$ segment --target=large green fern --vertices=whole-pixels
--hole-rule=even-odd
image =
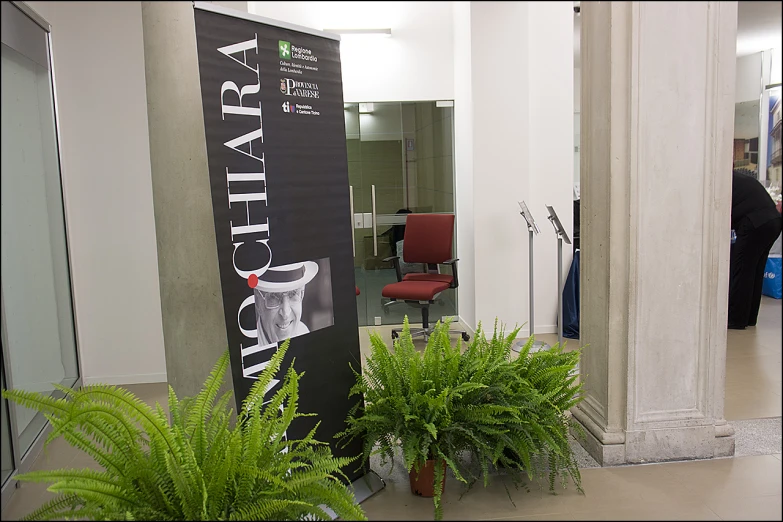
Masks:
[[[382,462],[393,461],[395,447],[400,446],[406,471],[417,470],[429,459],[435,460],[434,506],[436,520],[441,518],[442,473],[444,461],[458,480],[472,485],[482,475],[486,486],[491,468],[504,467],[513,473],[516,479],[523,470],[529,477],[548,475],[552,490],[557,476],[571,476],[580,492],[580,476],[568,443],[569,409],[579,401],[581,388],[572,372],[579,359],[579,351],[565,353],[559,346],[535,353],[530,352],[531,340],[518,357],[512,360],[510,348],[519,330],[506,335],[497,326],[491,339],[486,338],[480,325],[474,339],[464,350],[461,342],[453,346],[448,333],[449,323],[436,325],[423,353],[415,350],[406,317],[402,333],[391,351],[377,334],[371,334],[371,352],[362,375],[355,371],[357,382],[351,393],[364,396],[364,404],[356,406],[347,419],[347,430],[337,435],[349,440],[358,437],[364,440],[364,462],[373,454],[381,454]],[[478,463],[478,470],[467,463]]]
[[[303,440],[287,440],[285,433],[293,420],[307,415],[297,412],[300,375],[290,366],[281,387],[267,403],[263,402],[270,383],[279,370],[289,344],[285,341],[251,389],[233,426],[230,391],[217,399],[229,365],[228,352],[224,353],[213,369],[199,395],[180,402],[170,386],[168,402],[171,420],[158,404],[154,410],[127,391],[114,386],[92,385],[75,390],[59,387],[67,395],[62,400],[20,390],[3,391],[3,396],[21,405],[43,412],[54,428],[46,443],[60,436],[95,459],[104,471],[67,469],[31,472],[16,477],[20,480],[54,483],[47,489],[59,495],[26,517],[30,520],[76,519],[116,520],[332,520],[328,508],[344,519],[366,519],[349,489],[341,482],[341,469],[354,459],[333,457],[327,444],[314,439],[317,423]]]
[[[571,478],[577,489],[581,492],[581,478],[569,442],[569,427],[579,429],[579,424],[572,423],[569,410],[582,400],[582,388],[576,370],[580,356],[580,350],[566,352],[558,344],[549,349],[532,352],[533,338],[529,339],[516,358],[512,358],[511,347],[517,335],[517,329],[506,336],[496,323],[492,339],[488,341],[484,336],[480,325],[474,341],[465,353],[468,359],[479,361],[493,361],[489,366],[496,370],[491,378],[490,393],[478,401],[487,400],[493,404],[517,408],[517,413],[506,418],[506,430],[492,452],[474,452],[484,464],[485,480],[488,465],[501,466],[512,472],[514,478],[520,478],[514,471],[524,471],[530,478],[548,476],[550,491],[554,491],[556,478],[561,476],[563,488],[567,485],[567,477]]]

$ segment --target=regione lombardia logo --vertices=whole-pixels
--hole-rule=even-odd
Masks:
[[[289,60],[291,57],[291,46],[290,42],[281,40],[279,43],[279,58]]]

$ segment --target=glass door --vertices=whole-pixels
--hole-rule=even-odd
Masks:
[[[421,321],[419,310],[399,302],[391,302],[381,296],[383,287],[397,280],[393,264],[384,259],[404,253],[404,233],[407,214],[413,213],[454,213],[453,108],[453,102],[426,101],[345,104],[349,176],[352,192],[356,281],[361,293],[358,297],[359,325],[401,324],[406,314],[414,324]],[[431,308],[431,321],[456,316],[456,290],[450,289],[441,294]],[[425,266],[403,263],[403,273],[425,271]],[[455,239],[451,248],[456,255]],[[440,267],[449,272],[449,267]]]
[[[0,304],[2,312],[2,387],[63,396],[53,385],[78,386],[79,374],[63,199],[50,56],[49,24],[23,3],[2,2],[2,130],[1,223],[2,229]],[[5,498],[11,466],[22,472],[35,453],[48,420],[40,413],[3,401],[3,494]],[[13,448],[13,458],[9,461],[8,448]]]

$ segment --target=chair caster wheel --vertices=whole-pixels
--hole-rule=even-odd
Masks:
[[[467,342],[470,340],[470,336],[466,333],[462,333],[461,336],[463,341]]]

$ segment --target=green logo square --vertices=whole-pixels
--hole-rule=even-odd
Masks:
[[[291,56],[291,46],[290,42],[280,40],[278,43],[279,47],[279,56],[281,59],[290,60]]]

